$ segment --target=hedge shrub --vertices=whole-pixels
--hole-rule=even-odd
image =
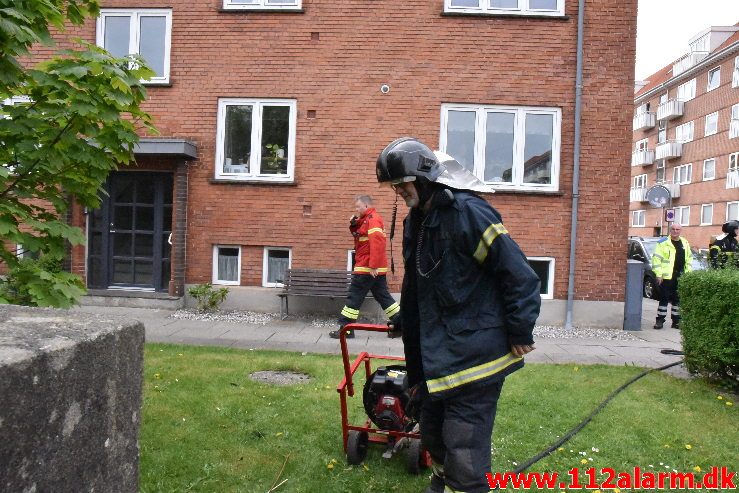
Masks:
[[[680,278],[679,287],[682,319],[680,324],[686,363],[689,371],[703,376],[732,391],[739,391],[739,269],[726,269],[724,270],[704,270],[687,273]]]

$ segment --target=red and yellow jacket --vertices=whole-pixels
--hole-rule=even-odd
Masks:
[[[388,263],[386,253],[386,236],[382,219],[375,208],[368,208],[362,216],[353,222],[350,226],[350,231],[354,237],[355,247],[355,261],[354,274],[369,274],[371,269],[378,269],[379,275],[385,275],[388,270]]]

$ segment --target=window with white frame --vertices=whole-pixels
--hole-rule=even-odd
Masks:
[[[712,90],[718,88],[720,84],[720,67],[716,67],[708,72],[708,77],[707,92]]]
[[[300,10],[302,7],[302,0],[223,0],[223,9],[228,10]]]
[[[739,201],[734,202],[728,202],[726,210],[726,222],[733,220],[739,220]]]
[[[732,76],[732,87],[734,88],[739,87],[739,56],[737,56],[736,58],[735,56],[735,61],[734,68]]]
[[[97,45],[102,47],[116,57],[123,57],[130,54],[138,54],[144,59],[148,67],[155,71],[155,76],[145,82],[153,84],[157,83],[164,84],[169,83],[170,73],[170,58],[172,19],[172,9],[101,9],[100,16],[97,21]]]
[[[638,151],[646,151],[648,148],[648,139],[644,139],[637,141],[635,144],[635,150]]]
[[[213,249],[213,284],[236,285],[240,285],[241,257],[241,247],[233,245],[215,245]]]
[[[676,127],[676,141],[683,143],[691,142],[694,137],[694,123],[695,122],[691,121]]]
[[[632,212],[632,227],[645,227],[645,220],[646,210],[637,210]]]
[[[690,101],[695,97],[696,93],[696,79],[693,79],[679,86],[678,85],[677,95],[677,99],[683,101]]]
[[[650,108],[650,103],[648,102],[637,107],[636,111],[636,115],[639,115],[644,114],[649,112]]]
[[[679,224],[682,226],[688,226],[690,219],[690,206],[683,206],[681,207],[675,207],[675,223]]]
[[[667,121],[665,120],[660,120],[658,124],[658,144],[661,144],[666,142],[667,138]]]
[[[692,163],[678,166],[673,169],[673,183],[683,185],[691,183],[692,179]]]
[[[660,183],[665,181],[665,160],[664,159],[656,161],[656,183]]]
[[[527,257],[528,262],[534,271],[538,276],[540,280],[540,294],[542,299],[553,299],[554,285],[555,259],[551,257]]]
[[[283,287],[287,271],[291,266],[291,249],[282,247],[265,247],[263,259],[263,287]]]
[[[707,181],[715,179],[716,173],[715,166],[716,162],[715,158],[705,159],[703,165],[703,181]]]
[[[710,37],[706,34],[689,44],[691,52],[708,52],[710,45]]]
[[[704,135],[708,136],[716,134],[718,129],[718,112],[713,113],[705,116],[705,124]]]
[[[348,250],[347,255],[347,271],[352,271],[354,270],[355,260],[355,250]]]
[[[496,14],[509,15],[531,15],[564,16],[565,0],[445,0],[444,6],[445,12],[470,13]]]
[[[739,152],[735,153],[733,153],[729,155],[729,162],[728,171],[729,173],[734,172],[739,172]]]
[[[731,112],[730,127],[729,138],[735,138],[739,137],[739,104],[732,105]]]
[[[642,175],[637,175],[633,177],[632,182],[632,189],[635,189],[646,188],[647,178],[647,174],[640,174]]]
[[[559,184],[561,121],[561,110],[556,108],[462,105],[442,104],[440,140],[440,149],[454,158],[484,182],[500,189],[546,190],[553,191],[558,190]]]
[[[216,161],[216,179],[226,179],[264,181],[292,181],[294,176],[295,135],[296,123],[296,100],[286,100],[220,99],[218,110]]]
[[[713,204],[703,204],[701,207],[701,226],[706,225],[712,225],[713,211]]]

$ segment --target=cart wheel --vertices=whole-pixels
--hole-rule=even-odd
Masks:
[[[350,465],[359,465],[366,458],[368,443],[368,432],[360,432],[355,430],[351,430],[348,432],[347,445],[347,460]]]
[[[423,451],[421,445],[421,441],[418,439],[411,439],[406,450],[406,467],[409,473],[416,475],[420,474],[423,466]]]

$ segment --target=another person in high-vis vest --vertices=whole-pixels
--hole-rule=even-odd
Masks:
[[[388,145],[377,159],[377,181],[390,183],[410,208],[403,230],[403,252],[405,271],[401,296],[402,334],[411,395],[411,410],[420,409],[418,415],[422,444],[433,460],[431,482],[426,492],[488,493],[489,489],[485,474],[491,471],[491,438],[498,401],[505,377],[523,366],[523,356],[534,349],[532,332],[541,304],[539,278],[529,265],[525,256],[507,231],[498,212],[474,191],[490,192],[489,188],[452,158],[442,153],[436,153],[415,138],[401,138]]]
[[[679,329],[680,317],[678,286],[679,279],[682,273],[692,271],[692,252],[687,239],[681,237],[682,226],[676,222],[670,226],[669,235],[658,242],[652,257],[652,267],[660,287],[660,296],[656,322],[653,329],[662,329],[667,315],[667,305],[672,304],[671,312],[672,328]]]
[[[725,223],[722,227],[723,235],[719,236],[714,243],[712,243],[709,250],[710,262],[711,267],[716,268],[724,268],[728,266],[734,266],[739,268],[739,244],[737,240],[737,235],[739,231],[739,221],[733,220]]]
[[[355,263],[350,287],[346,302],[338,321],[340,328],[349,323],[356,322],[359,315],[359,310],[368,292],[372,292],[373,297],[382,307],[391,325],[396,325],[400,308],[398,304],[389,292],[386,277],[388,266],[386,251],[386,235],[382,218],[373,206],[373,199],[365,194],[355,198],[355,205],[357,214],[350,219],[350,231],[354,238],[355,256]],[[339,338],[339,330],[329,332],[330,338]],[[354,331],[347,331],[347,337],[354,338]]]

